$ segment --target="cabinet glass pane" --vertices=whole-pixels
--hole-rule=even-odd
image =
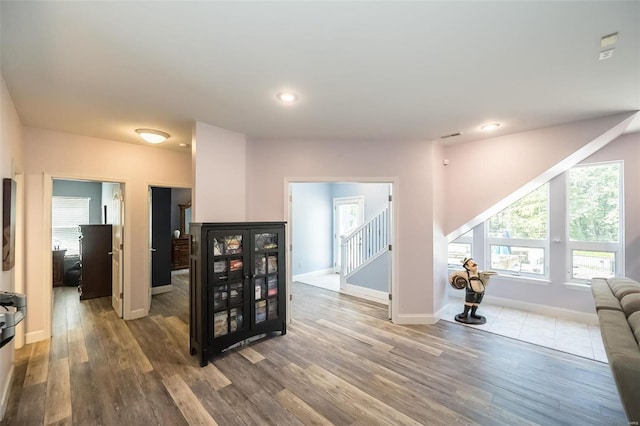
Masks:
[[[227,271],[227,264],[226,260],[219,260],[214,262],[214,273],[223,273]]]
[[[236,305],[242,303],[243,297],[243,282],[239,282],[230,284],[229,297],[229,305],[231,306]]]
[[[271,320],[277,318],[278,318],[278,300],[276,299],[272,299],[268,300],[268,319]]]
[[[278,279],[276,275],[272,275],[274,276],[268,276],[267,279],[267,296],[272,296],[277,295],[278,291]]]
[[[229,332],[232,333],[241,330],[243,326],[243,319],[242,310],[239,308],[231,308],[229,315]]]
[[[214,337],[217,337],[225,335],[228,333],[228,315],[226,311],[222,311],[214,314]]]
[[[265,281],[264,277],[260,277],[255,279],[255,300],[259,300],[265,297],[266,296],[266,292]]]
[[[262,300],[255,303],[255,317],[256,315],[255,322],[257,323],[264,322],[266,319],[267,315],[267,311],[266,300]]]
[[[213,252],[214,256],[222,255],[235,254],[242,254],[242,235],[228,235],[226,236],[215,236],[213,244]]]
[[[226,308],[228,295],[227,288],[227,284],[219,286],[214,288],[214,310]]]
[[[273,255],[269,255],[267,258],[267,272],[270,273],[276,273],[278,269],[278,267],[277,256]]]
[[[267,265],[266,256],[262,255],[260,255],[255,258],[255,275],[262,275],[266,274]]]
[[[276,249],[278,246],[277,233],[261,233],[255,235],[255,251],[258,251],[272,249]]]
[[[243,265],[243,261],[240,259],[231,259],[229,262],[229,268],[231,272],[242,270]]]

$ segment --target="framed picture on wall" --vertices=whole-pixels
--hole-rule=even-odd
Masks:
[[[8,271],[12,269],[15,263],[15,232],[16,210],[16,183],[13,179],[5,178],[3,180],[3,240],[2,257],[3,271]]]

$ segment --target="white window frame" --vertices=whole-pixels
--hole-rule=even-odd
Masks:
[[[565,209],[565,232],[567,244],[566,245],[566,261],[568,277],[568,282],[575,284],[590,285],[591,279],[573,278],[573,250],[586,251],[595,251],[610,252],[614,254],[615,260],[615,269],[614,276],[624,276],[624,189],[623,185],[624,177],[624,162],[621,160],[576,165],[575,167],[586,167],[617,163],[619,164],[618,187],[618,202],[619,234],[617,243],[599,242],[592,242],[574,241],[570,240],[570,222],[569,217],[570,209],[569,204],[570,196],[569,192],[570,186],[567,170]]]
[[[547,213],[547,238],[543,240],[539,239],[506,238],[489,236],[489,222],[493,216],[488,219],[484,222],[485,226],[484,241],[486,263],[489,269],[498,272],[502,275],[509,276],[528,277],[536,279],[549,279],[550,275],[549,243],[550,237],[551,219],[550,215],[551,193],[551,186],[550,182],[544,182],[547,186],[547,201],[546,205]],[[491,247],[495,245],[502,246],[511,246],[527,248],[539,248],[543,250],[544,261],[543,266],[543,273],[539,274],[519,271],[517,272],[511,270],[492,268],[492,254]]]

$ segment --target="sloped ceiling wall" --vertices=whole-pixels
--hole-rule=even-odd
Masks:
[[[450,163],[444,167],[444,192],[442,201],[444,208],[444,234],[451,241],[547,181],[570,168],[594,153],[620,135],[638,112],[634,111],[605,117],[508,135],[479,141],[450,145],[444,148],[443,157]]]

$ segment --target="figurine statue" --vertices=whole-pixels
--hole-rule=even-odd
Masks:
[[[482,324],[486,323],[486,318],[476,313],[477,309],[483,298],[486,286],[491,275],[497,274],[491,271],[479,272],[477,263],[471,258],[466,258],[461,262],[465,270],[452,273],[449,278],[450,283],[454,288],[459,289],[465,288],[465,296],[464,311],[454,317],[456,321],[469,324]]]

